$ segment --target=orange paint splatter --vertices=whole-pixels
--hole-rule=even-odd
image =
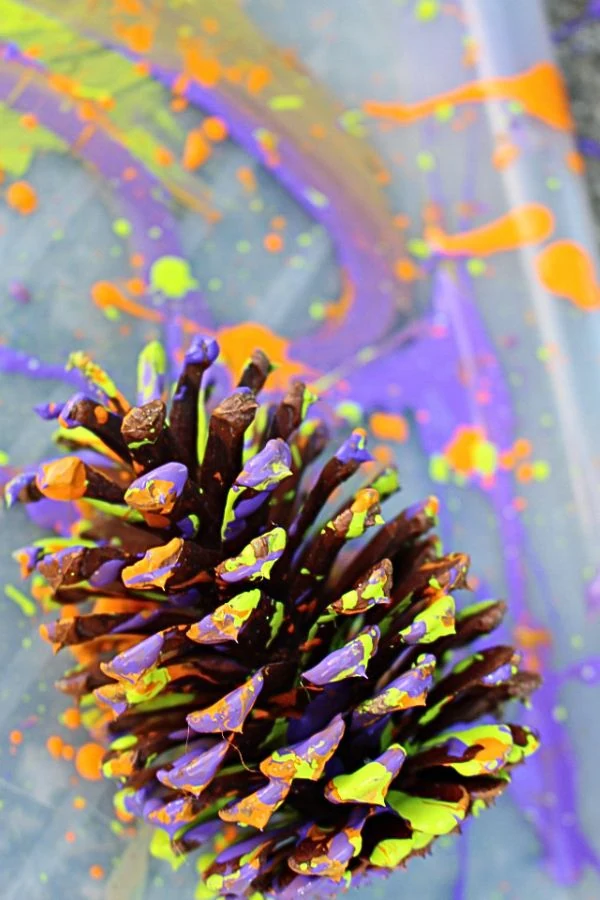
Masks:
[[[515,627],[513,635],[516,646],[523,651],[523,660],[524,668],[533,672],[540,673],[542,669],[542,657],[541,650],[549,649],[552,645],[552,634],[548,629],[541,627],[537,627],[522,623]]]
[[[539,63],[522,73],[512,76],[484,79],[466,84],[413,104],[368,102],[362,106],[367,115],[402,124],[410,124],[433,114],[441,104],[452,104],[479,103],[489,100],[507,100],[520,102],[527,113],[554,128],[564,131],[571,131],[573,123],[562,77],[555,64],[546,61]]]
[[[57,759],[61,757],[64,743],[63,739],[58,735],[51,735],[46,742],[46,747],[49,753],[53,758]]]
[[[29,130],[34,130],[39,125],[37,117],[32,113],[24,113],[20,118],[20,124],[25,128]]]
[[[372,448],[372,453],[376,460],[383,465],[392,465],[395,459],[394,454],[391,448],[384,444],[379,444]]]
[[[137,170],[133,167],[128,167],[123,170],[122,177],[124,181],[129,182],[135,180],[138,176]]]
[[[236,177],[245,190],[250,193],[256,191],[256,178],[252,169],[248,167],[241,167],[237,170]]]
[[[228,134],[227,126],[224,120],[215,116],[205,118],[201,127],[207,139],[214,143],[218,143],[223,141],[227,138]]]
[[[585,174],[585,161],[582,155],[577,150],[571,150],[566,154],[565,161],[570,170],[579,175]]]
[[[75,750],[73,746],[68,744],[64,744],[61,751],[61,757],[66,761],[72,761],[75,757]]]
[[[66,727],[70,729],[77,729],[81,723],[81,716],[80,711],[76,706],[66,709],[63,715],[63,721]]]
[[[85,744],[77,750],[75,765],[78,774],[84,779],[93,781],[100,780],[102,776],[101,766],[103,757],[105,752],[104,748],[99,744],[90,742]]]
[[[101,281],[94,284],[91,289],[91,296],[94,303],[101,309],[109,308],[113,308],[145,320],[153,322],[163,322],[163,316],[159,311],[145,307],[129,299],[111,282]]]
[[[182,56],[184,73],[191,79],[203,86],[208,88],[216,86],[221,76],[221,65],[215,58],[204,55],[202,48],[202,42],[198,39],[191,39],[185,38],[180,41],[180,47]]]
[[[272,80],[272,73],[265,65],[255,65],[250,68],[246,78],[246,87],[251,94],[258,94],[264,90]]]
[[[20,745],[23,741],[23,733],[19,730],[15,729],[10,732],[9,737],[10,743],[14,746]]]
[[[182,162],[183,167],[189,171],[193,171],[199,168],[211,156],[212,150],[201,129],[194,129],[187,134],[184,148]]]
[[[554,228],[554,215],[548,208],[540,204],[531,203],[517,207],[496,219],[479,227],[452,235],[445,234],[442,229],[436,226],[426,229],[425,236],[433,248],[444,255],[456,257],[465,256],[477,256],[484,257],[497,253],[510,251],[525,246],[541,242],[551,234]]]
[[[9,206],[21,215],[29,215],[37,209],[38,205],[38,200],[36,191],[27,181],[17,181],[10,185],[6,191],[6,199]]]
[[[201,24],[202,30],[208,34],[213,35],[219,33],[220,29],[220,24],[218,20],[214,18],[210,17],[206,17],[201,20]]]
[[[417,280],[421,277],[421,273],[417,265],[410,259],[406,257],[397,260],[394,266],[394,272],[399,281],[404,282],[411,282]]]
[[[174,160],[173,154],[168,148],[164,147],[157,147],[154,154],[156,163],[161,166],[167,167],[173,164]]]
[[[126,286],[129,293],[135,296],[141,296],[145,293],[146,289],[146,284],[143,279],[139,278],[132,278],[127,281]]]
[[[535,259],[535,267],[539,280],[548,291],[570,301],[581,310],[588,311],[600,308],[600,286],[597,280],[594,263],[590,254],[580,243],[568,240],[560,240],[552,243],[542,250]]]
[[[221,329],[217,336],[224,360],[234,374],[241,372],[248,357],[256,347],[261,347],[276,367],[269,377],[269,386],[274,389],[281,389],[285,387],[291,378],[305,376],[311,373],[303,364],[290,359],[288,355],[290,347],[288,340],[273,333],[265,326],[252,322],[248,322]]]
[[[89,873],[90,877],[95,880],[101,880],[105,877],[105,872],[102,866],[98,864],[90,866]]]
[[[82,796],[76,796],[73,800],[73,807],[78,810],[82,810],[86,808],[87,804],[86,798]]]
[[[279,253],[283,248],[283,238],[278,233],[268,233],[263,240],[263,244],[266,250],[271,253]]]
[[[407,420],[402,415],[382,412],[378,412],[371,415],[369,421],[370,429],[377,439],[384,440],[403,442],[407,439],[409,433]]]
[[[119,23],[115,25],[115,33],[133,53],[142,54],[147,54],[152,48],[154,41],[154,31],[147,23],[141,22],[130,25],[126,25]]]
[[[76,839],[76,834],[72,831],[67,831],[65,834],[65,839],[67,843],[74,843]]]
[[[517,145],[507,140],[503,140],[498,144],[493,153],[492,158],[492,162],[495,168],[502,171],[508,168],[514,162],[518,159],[520,152]]]

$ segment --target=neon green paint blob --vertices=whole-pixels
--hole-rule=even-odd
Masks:
[[[435,155],[430,151],[422,151],[417,154],[417,164],[421,171],[428,172],[433,171],[437,166]]]
[[[197,287],[198,283],[192,276],[188,262],[180,257],[170,256],[164,256],[157,260],[150,269],[150,283],[153,290],[162,292],[166,296],[173,299],[181,299],[192,289]]]
[[[419,0],[415,8],[415,14],[416,18],[423,22],[432,20],[436,18],[440,11],[440,4],[439,0]]]
[[[452,801],[423,797],[412,796],[398,791],[390,791],[387,796],[387,802],[399,815],[407,821],[412,828],[431,836],[443,835],[451,832],[464,820],[469,802],[467,791],[458,801]]]
[[[366,803],[384,807],[387,790],[394,776],[384,765],[374,760],[352,773],[337,776],[330,781],[331,792],[337,801],[342,803],[349,802]]]
[[[387,839],[379,842],[373,850],[369,859],[372,864],[379,867],[394,868],[412,852],[413,848],[412,839]]]
[[[163,830],[159,828],[154,830],[150,844],[150,852],[153,857],[160,859],[169,863],[174,871],[178,869],[187,862],[186,854],[174,851],[169,834]]]
[[[123,218],[117,218],[113,223],[113,232],[117,235],[121,237],[126,237],[130,235],[132,231],[132,227],[131,223],[127,220]]]
[[[473,465],[476,472],[483,476],[493,475],[496,470],[498,461],[498,454],[495,445],[488,441],[478,441],[473,449]]]

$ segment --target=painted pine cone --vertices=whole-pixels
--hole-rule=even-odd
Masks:
[[[510,698],[526,699],[538,683],[535,675],[519,671],[519,658],[511,646],[490,646],[471,654],[465,648],[500,625],[506,607],[500,602],[479,602],[456,609],[452,593],[467,587],[468,558],[461,554],[443,555],[435,534],[437,502],[432,497],[384,523],[379,505],[399,488],[396,471],[367,465],[361,488],[344,501],[341,485],[370,460],[364,431],[356,428],[320,468],[311,465],[330,445],[325,422],[305,415],[314,398],[303,384],[294,382],[281,402],[259,406],[257,398],[271,367],[259,350],[249,360],[233,393],[217,402],[213,372],[219,346],[203,337],[189,348],[167,412],[164,387],[165,357],[159,344],[148,345],[139,359],[138,405],[132,408],[105,372],[81,352],[70,357],[86,388],[62,405],[39,408],[44,418],[59,418],[58,440],[73,453],[25,472],[6,486],[7,502],[65,502],[64,539],[51,538],[17,553],[24,571],[68,613],[43,630],[56,649],[69,646],[78,661],[57,686],[93,709],[86,716],[107,744],[103,773],[122,782],[115,802],[156,827],[152,850],[176,864],[190,851],[201,846],[199,897],[325,897],[401,865],[495,799],[507,787],[512,767],[537,748],[536,735],[520,724],[488,724]]]

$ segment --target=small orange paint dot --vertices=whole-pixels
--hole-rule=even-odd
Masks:
[[[396,261],[394,268],[395,273],[398,279],[403,282],[410,282],[420,278],[420,273],[419,269],[413,261],[408,258],[401,258]]]
[[[128,167],[123,170],[122,179],[127,182],[135,180],[138,176],[137,170],[133,167]]]
[[[252,94],[258,94],[272,81],[272,73],[265,65],[255,65],[251,67],[246,79],[247,90]]]
[[[522,463],[517,467],[516,474],[517,480],[523,483],[526,483],[532,480],[533,476],[533,466],[529,463]]]
[[[90,867],[89,872],[90,877],[95,880],[103,880],[105,873],[103,868],[101,865],[95,864]]]
[[[137,253],[131,256],[130,261],[132,268],[141,268],[144,264],[144,255]]]
[[[158,165],[164,166],[168,166],[172,165],[174,158],[172,152],[168,148],[162,147],[157,147],[155,153],[155,159]]]
[[[86,798],[82,796],[76,796],[73,800],[73,807],[78,810],[82,810],[86,808],[87,804]]]
[[[20,745],[23,740],[23,734],[19,729],[11,731],[9,736],[10,742],[14,745]]]
[[[36,116],[32,113],[26,113],[21,116],[20,120],[20,124],[25,128],[30,129],[35,129],[38,125],[38,120]]]
[[[62,749],[62,753],[61,754],[62,758],[66,761],[72,761],[75,756],[75,752],[74,747],[68,744],[65,744]]]
[[[171,109],[175,112],[181,112],[188,108],[189,103],[185,97],[175,97],[171,100],[170,105]]]
[[[220,29],[220,24],[218,20],[213,18],[206,17],[201,20],[201,24],[202,30],[209,34],[213,35],[218,33]]]
[[[279,234],[273,233],[268,233],[263,240],[263,244],[266,250],[271,253],[279,253],[283,248],[283,239]]]
[[[69,843],[74,843],[76,839],[76,834],[72,831],[67,831],[65,834],[65,840]]]
[[[580,175],[585,172],[585,162],[583,156],[575,150],[567,152],[566,159],[567,166],[575,173]]]
[[[286,220],[284,216],[280,215],[274,217],[271,221],[271,227],[275,230],[283,230],[286,226]]]
[[[225,140],[228,135],[228,130],[225,122],[221,118],[214,116],[205,118],[202,124],[202,129],[206,137],[211,141],[216,143]]]
[[[71,729],[75,729],[78,728],[81,722],[81,715],[79,709],[76,707],[72,707],[67,709],[64,713],[63,719],[65,726]]]
[[[527,439],[523,438],[518,438],[515,442],[513,446],[513,452],[517,458],[524,458],[530,455],[532,451],[532,446],[531,442]]]
[[[62,738],[58,735],[52,735],[47,739],[46,743],[46,747],[48,751],[53,758],[60,758],[63,748],[64,743]]]
[[[144,294],[146,287],[145,282],[140,278],[133,278],[127,281],[127,289],[132,295],[136,296],[140,296]]]
[[[10,207],[22,215],[28,215],[32,213],[37,209],[38,201],[36,192],[30,184],[24,181],[13,182],[7,189],[6,194],[6,199]]]
[[[105,751],[101,745],[94,743],[85,743],[77,752],[75,762],[76,770],[81,777],[88,780],[100,780],[102,776],[101,767],[103,758]]]

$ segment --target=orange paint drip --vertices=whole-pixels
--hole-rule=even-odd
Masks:
[[[187,134],[184,148],[182,162],[183,167],[189,171],[193,171],[200,167],[210,157],[212,150],[201,129],[194,129]]]
[[[522,247],[541,242],[551,234],[554,228],[554,215],[548,208],[540,204],[531,203],[517,207],[496,219],[479,227],[452,235],[445,234],[442,229],[436,226],[427,228],[425,232],[426,239],[436,251],[451,257],[474,256],[486,257],[496,253],[511,251]]]
[[[567,299],[581,310],[590,311],[600,308],[600,286],[597,279],[594,263],[588,251],[578,242],[567,240],[552,242],[538,254],[535,260],[535,269],[540,282],[549,292]]]
[[[484,79],[466,84],[414,104],[367,102],[362,106],[367,115],[401,124],[410,124],[432,115],[441,104],[458,105],[468,103],[479,103],[490,100],[518,101],[529,115],[558,130],[569,131],[574,127],[561,73],[553,63],[546,61],[539,63],[522,73],[512,76]]]
[[[113,284],[109,282],[101,281],[103,282],[97,282],[92,286],[91,293],[93,301],[100,309],[113,308],[131,315],[135,317],[158,323],[162,322],[164,317],[159,311],[147,308],[138,303],[129,299]]]
[[[20,745],[23,741],[23,733],[19,730],[12,730],[9,735],[9,739],[12,745],[16,746]]]
[[[101,768],[102,764],[102,760],[105,752],[104,748],[99,744],[90,742],[85,744],[78,749],[75,760],[75,766],[78,774],[84,779],[93,781],[100,780],[102,776]]]
[[[36,191],[27,181],[17,181],[10,185],[7,189],[5,194],[8,205],[14,210],[22,215],[30,215],[38,208],[38,200]]]

